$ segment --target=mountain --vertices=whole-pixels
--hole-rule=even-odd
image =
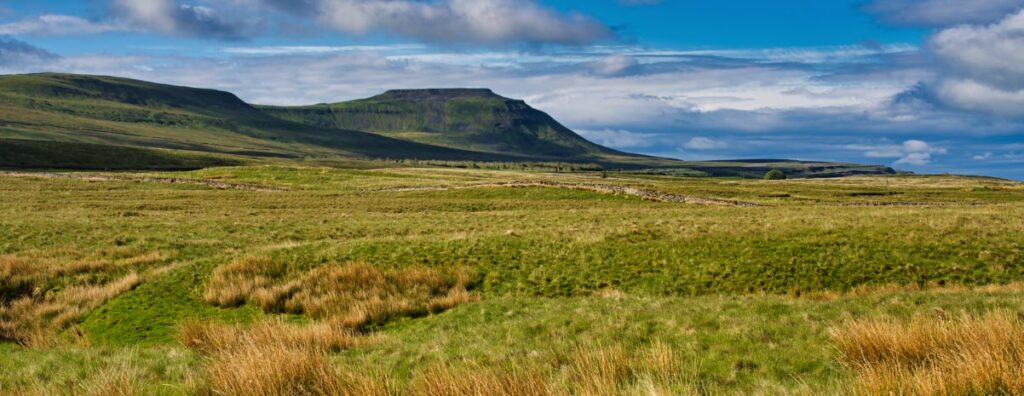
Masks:
[[[493,158],[510,159],[506,157],[428,145],[352,130],[320,128],[271,117],[227,92],[165,85],[121,78],[59,74],[0,76],[0,138],[168,149],[243,156],[289,158],[338,156],[368,158],[425,158],[449,160],[484,160]]]
[[[319,127],[362,130],[386,136],[423,143],[481,152],[509,154],[526,158],[547,157],[551,159],[578,158],[601,160],[608,156],[624,156],[628,155],[590,142],[559,123],[550,116],[527,105],[524,101],[511,99],[497,95],[488,89],[425,89],[421,90],[392,90],[370,98],[339,103],[297,107],[259,107],[266,113],[282,119]]]
[[[0,168],[124,169],[184,169],[261,162],[351,163],[353,159],[407,159],[468,162],[562,162],[594,164],[607,168],[675,174],[756,177],[772,168],[783,168],[790,177],[816,177],[861,174],[892,173],[890,168],[849,164],[775,161],[690,162],[625,153],[589,142],[544,113],[519,100],[505,98],[485,89],[393,90],[371,98],[341,103],[294,107],[253,106],[228,92],[168,85],[114,77],[47,73],[0,76]]]

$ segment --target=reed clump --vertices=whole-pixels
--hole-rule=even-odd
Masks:
[[[255,305],[269,312],[305,314],[312,318],[326,320],[351,328],[359,328],[400,316],[419,316],[443,311],[477,298],[467,290],[472,280],[472,274],[466,269],[443,270],[421,267],[382,270],[364,263],[322,266],[289,278],[287,266],[265,257],[247,257],[218,268],[214,273],[204,296],[206,302],[223,307],[236,306],[247,303]]]
[[[972,395],[993,394],[1024,395],[1024,321],[1018,313],[1001,310],[980,315],[952,315],[939,311],[931,315],[919,315],[905,321],[882,319],[852,320],[831,329],[831,337],[846,363],[857,376],[851,392],[858,394]]]

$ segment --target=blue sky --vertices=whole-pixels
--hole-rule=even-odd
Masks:
[[[915,172],[981,174],[1024,180],[1024,0],[719,0],[62,0],[0,1],[0,73],[52,71],[115,75],[168,83],[230,90],[251,103],[300,104],[337,101],[369,96],[390,88],[489,87],[501,94],[526,100],[592,140],[624,150],[688,159],[789,158],[884,164]]]

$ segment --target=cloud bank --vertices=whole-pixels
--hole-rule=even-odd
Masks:
[[[535,0],[241,0],[224,1],[200,0],[197,5],[174,0],[106,0],[105,17],[98,20],[87,20],[77,16],[53,14],[35,16],[0,25],[0,34],[15,35],[82,35],[121,31],[151,32],[160,34],[221,40],[241,40],[286,30],[296,25],[315,24],[322,28],[358,36],[380,34],[433,43],[498,45],[503,44],[536,44],[581,45],[608,40],[614,36],[612,30],[591,17],[575,12],[563,13],[542,5]]]

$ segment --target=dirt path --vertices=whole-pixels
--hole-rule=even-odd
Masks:
[[[462,189],[495,188],[523,188],[532,187],[561,188],[610,194],[635,196],[647,200],[661,202],[691,203],[696,204],[733,206],[740,207],[751,207],[762,206],[754,203],[734,200],[691,196],[625,186],[588,183],[568,183],[548,181],[525,181],[521,182],[511,182],[476,184],[456,186],[404,187],[379,190],[372,190],[376,192],[430,191],[440,191]]]
[[[227,189],[246,190],[264,192],[283,192],[289,190],[254,184],[227,182],[212,180],[195,179],[185,178],[162,177],[117,175],[105,175],[70,173],[44,172],[0,172],[0,176],[23,177],[30,177],[52,179],[68,179],[90,181],[123,181],[153,183],[178,184],[185,184],[206,186],[221,189]]]

